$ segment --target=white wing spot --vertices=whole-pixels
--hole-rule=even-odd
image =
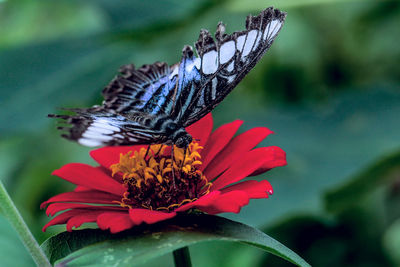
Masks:
[[[97,127],[92,124],[90,127],[88,127],[86,131],[99,133],[102,134],[112,134],[114,131],[111,130],[106,128],[98,127]]]
[[[245,39],[245,35],[242,35],[237,38],[237,42],[236,47],[238,51],[242,51],[244,44]]]
[[[257,36],[258,31],[256,30],[250,30],[252,31],[248,32],[246,42],[244,46],[243,52],[242,54],[242,58],[246,56],[251,52],[252,48]]]
[[[82,134],[82,138],[83,137],[90,139],[94,139],[102,141],[108,141],[112,139],[112,137],[110,136],[104,135],[97,132],[90,131],[86,131]]]
[[[232,58],[235,53],[235,42],[233,41],[230,41],[223,43],[220,48],[220,63],[223,64],[227,62]]]
[[[202,58],[202,70],[204,74],[211,74],[216,72],[218,68],[218,55],[217,51],[213,50],[204,54]]]
[[[263,39],[265,40],[266,39],[270,40],[274,35],[276,35],[280,28],[281,24],[282,23],[278,20],[272,20],[268,26],[267,26],[265,31],[263,35]]]
[[[104,119],[96,119],[91,125],[99,128],[108,129],[115,132],[119,132],[120,130],[119,128],[110,124],[109,121],[108,121]]]
[[[262,36],[262,32],[259,32],[259,33],[256,40],[254,44],[253,50],[257,49],[259,46],[260,41]]]
[[[102,144],[103,143],[98,141],[85,138],[80,138],[79,140],[78,138],[78,143],[80,143],[82,145],[90,147],[101,146]]]
[[[200,68],[200,63],[201,63],[199,58],[195,58],[191,63],[186,66],[186,70],[187,72],[191,72],[194,66],[195,67],[198,69]]]

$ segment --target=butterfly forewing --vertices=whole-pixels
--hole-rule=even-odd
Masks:
[[[179,105],[174,114],[185,127],[200,119],[208,113],[226,97],[232,90],[255,65],[269,48],[279,32],[283,24],[286,14],[275,9],[268,8],[255,17],[249,16],[246,22],[246,30],[241,32],[235,32],[230,35],[224,34],[225,26],[221,23],[218,25],[214,40],[208,31],[202,30],[200,34],[199,39],[196,43],[196,50],[199,57],[194,57],[192,51],[188,48],[184,49],[181,65],[186,67],[181,69],[184,73],[179,73],[179,78],[185,79],[179,83],[183,85],[182,96],[187,96],[186,100],[176,103]]]

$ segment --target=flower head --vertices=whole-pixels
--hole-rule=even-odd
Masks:
[[[187,203],[193,202],[202,196],[208,194],[212,183],[208,181],[202,172],[197,166],[201,165],[199,150],[203,148],[196,142],[192,142],[186,150],[175,148],[174,153],[166,152],[170,147],[166,145],[151,145],[146,149],[141,147],[139,151],[130,151],[125,154],[121,154],[119,162],[110,166],[113,178],[118,174],[123,176],[118,179],[122,181],[126,189],[122,199],[119,203],[122,207],[136,208],[139,207],[152,210],[158,210],[171,211]]]
[[[52,173],[78,186],[74,191],[57,195],[42,204],[42,208],[47,207],[47,215],[55,216],[43,229],[56,224],[66,224],[68,232],[86,222],[96,222],[101,229],[109,229],[113,234],[143,223],[151,224],[174,217],[177,213],[195,209],[211,214],[226,212],[238,213],[243,206],[247,205],[250,198],[266,198],[274,192],[269,182],[265,180],[259,181],[252,180],[240,181],[247,177],[260,174],[276,167],[286,165],[285,151],[276,146],[253,148],[273,131],[263,127],[254,128],[233,138],[243,121],[236,121],[224,125],[212,132],[213,123],[211,113],[186,129],[195,139],[186,150],[177,148],[165,145],[106,147],[91,151],[91,156],[101,165],[97,167],[79,163],[70,163]]]

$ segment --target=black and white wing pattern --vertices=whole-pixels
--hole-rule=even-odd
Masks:
[[[63,137],[76,141],[85,146],[128,145],[163,143],[174,143],[183,147],[187,146],[192,139],[183,129],[202,118],[221,102],[255,65],[269,48],[282,27],[286,14],[276,9],[268,8],[256,16],[248,16],[246,23],[246,30],[229,35],[225,34],[225,26],[219,22],[214,39],[207,30],[202,30],[198,40],[195,44],[197,57],[190,46],[184,46],[181,62],[171,66],[160,61],[150,65],[144,65],[137,69],[132,64],[121,67],[118,74],[102,92],[104,99],[102,105],[84,109],[69,109],[74,115],[49,115],[63,120],[66,125],[58,128],[65,131]]]
[[[128,116],[124,116],[98,106],[86,109],[64,109],[74,112],[74,115],[55,115],[51,114],[48,116],[62,119],[66,126],[60,126],[57,128],[66,132],[61,137],[75,141],[83,145],[91,147],[110,145],[122,145],[143,144],[162,143],[167,141],[166,136],[162,134],[161,127],[154,124],[159,120],[163,121],[163,117],[156,118],[140,112],[133,112]]]
[[[255,65],[270,47],[278,34],[283,24],[287,14],[271,7],[261,12],[258,16],[248,16],[246,22],[246,30],[229,35],[225,34],[225,26],[221,23],[218,24],[214,40],[207,30],[202,30],[198,40],[195,45],[197,54],[197,58],[194,54],[190,46],[186,46],[183,50],[183,56],[179,66],[178,77],[178,83],[179,93],[176,100],[176,107],[173,108],[171,116],[175,118],[185,127],[200,119],[217,106],[232,90]]]

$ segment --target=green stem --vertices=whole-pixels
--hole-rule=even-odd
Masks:
[[[42,267],[52,267],[46,256],[33,236],[13,202],[7,192],[2,182],[0,180],[0,207],[4,214],[17,232],[20,238],[27,249],[30,253],[34,260],[37,265]]]
[[[192,265],[190,257],[189,249],[186,245],[185,247],[183,247],[174,251],[173,252],[174,259],[175,265],[177,267],[192,267]]]

